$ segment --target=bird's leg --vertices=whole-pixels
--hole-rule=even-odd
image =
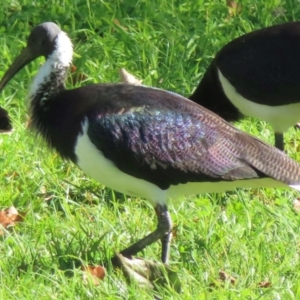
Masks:
[[[162,262],[166,264],[168,263],[169,257],[170,244],[172,239],[172,231],[170,231],[161,238],[162,249],[161,258]]]
[[[160,221],[160,219],[166,219],[161,221],[161,222],[165,222],[167,224],[164,236],[161,239],[162,248],[161,257],[162,262],[167,264],[169,259],[169,255],[170,245],[172,237],[172,221],[169,213],[165,205],[165,212],[163,213],[161,209],[163,207],[159,205],[155,208],[158,220],[158,224]]]
[[[275,131],[275,147],[280,150],[283,151],[284,151],[284,142],[283,133],[276,133]]]
[[[162,243],[162,252],[161,257],[163,262],[167,264],[169,252],[169,247],[172,235],[171,231],[172,227],[172,222],[166,205],[157,204],[155,209],[157,216],[158,222],[156,230],[134,244],[119,253],[125,257],[130,258],[134,255],[141,251],[148,246],[160,239],[161,239]],[[114,265],[115,258],[111,259]]]

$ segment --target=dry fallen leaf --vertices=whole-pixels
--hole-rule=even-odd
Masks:
[[[4,228],[6,229],[10,227],[15,226],[16,222],[21,222],[23,221],[25,216],[26,216],[26,213],[19,213],[15,207],[13,206],[12,206],[8,208],[0,211],[0,225]],[[0,235],[4,235],[4,231],[0,229]]]
[[[300,198],[298,198],[293,201],[294,210],[298,213],[300,213]]]
[[[230,281],[231,284],[235,284],[236,283],[236,279],[233,277],[229,275],[225,272],[223,271],[219,271],[219,276],[222,281]]]
[[[230,282],[233,286],[236,282],[236,279],[233,277],[229,275],[224,271],[220,270],[222,271],[219,271],[219,279],[215,280],[215,281],[210,283],[209,286],[209,291],[212,292],[214,288],[215,289],[220,288],[224,288],[224,282]]]
[[[120,254],[116,253],[116,257],[115,255],[117,265],[122,271],[126,280],[129,284],[134,283],[138,285],[143,288],[150,289],[154,289],[158,286],[162,286],[169,285],[173,287],[176,292],[181,293],[181,284],[178,276],[176,272],[167,265],[160,262],[153,261],[136,258],[129,259],[124,257]]]
[[[140,80],[135,77],[131,74],[124,68],[122,68],[119,70],[120,80],[121,82],[128,83],[136,85],[140,85],[142,82],[142,80]]]
[[[102,280],[103,280],[106,274],[106,271],[104,267],[99,265],[100,266],[82,266],[82,268],[81,268],[84,273],[83,274],[83,279],[85,283],[87,282],[89,278],[91,279],[94,285],[99,285],[101,279]]]
[[[172,228],[172,239],[176,239],[177,238],[178,228],[178,227],[175,223]]]
[[[10,180],[12,180],[19,177],[19,173],[15,171],[13,171],[10,173],[5,174],[5,177]]]
[[[120,21],[118,19],[114,19],[113,22],[115,25],[121,28],[126,31],[129,29],[121,25]]]
[[[286,14],[286,9],[284,9],[284,7],[279,6],[275,8],[274,8],[271,13],[273,13],[271,14],[275,17],[284,17]]]
[[[261,288],[267,288],[271,286],[272,284],[273,283],[266,281],[262,281],[264,282],[261,282],[257,285]]]
[[[226,0],[226,4],[228,8],[229,12],[229,16],[232,17],[240,13],[242,9],[242,6],[235,1],[233,0]]]
[[[39,195],[45,200],[43,201],[48,201],[52,199],[53,198],[53,194],[48,192],[47,191],[46,187],[45,186],[41,186],[40,188],[40,192]]]
[[[85,80],[89,77],[87,75],[82,72],[78,72],[76,66],[74,65],[72,65],[70,69],[71,75],[72,76],[68,77],[68,81],[74,85],[75,85],[80,82]]]

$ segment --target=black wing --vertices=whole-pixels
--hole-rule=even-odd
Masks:
[[[299,66],[300,62],[300,22],[292,22],[278,25],[277,25],[252,32],[237,38],[226,45],[220,50],[213,62],[220,69],[222,73],[237,90],[239,94],[250,100],[264,105],[271,98],[273,105],[285,105],[289,103],[298,103],[300,90],[299,86],[300,78]]]
[[[300,181],[299,165],[278,150],[238,130],[206,109],[178,95],[160,90],[143,87],[117,86],[108,89],[112,94],[101,92],[102,100],[93,107],[88,114],[89,118],[88,134],[91,140],[105,156],[116,164],[119,169],[128,174],[151,182],[164,189],[171,185],[188,182],[203,181],[236,180],[269,176],[289,184]],[[288,168],[292,171],[288,174],[284,171]]]
[[[176,94],[153,88],[123,84],[99,84],[62,92],[55,100],[47,110],[33,114],[38,117],[32,118],[32,126],[38,130],[46,139],[50,145],[58,150],[63,157],[67,157],[76,162],[77,158],[74,152],[77,136],[86,117],[89,121],[88,134],[90,139],[105,156],[116,164],[119,169],[128,174],[149,181],[164,189],[168,188],[172,184],[200,181],[211,181],[234,180],[269,176],[287,184],[300,184],[300,168],[298,164],[280,151],[240,131],[210,111]]]

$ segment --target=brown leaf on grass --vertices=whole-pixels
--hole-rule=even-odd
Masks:
[[[25,124],[25,128],[28,129],[30,128],[31,124],[32,121],[30,117],[28,117],[26,123]]]
[[[39,195],[43,198],[44,201],[48,201],[52,199],[53,198],[53,194],[48,192],[47,191],[47,190],[45,186],[42,186],[40,187],[40,191]]]
[[[72,65],[70,69],[71,75],[72,76],[68,77],[68,82],[74,85],[75,85],[80,82],[85,80],[89,77],[87,75],[82,72],[78,72],[76,66],[74,65]]]
[[[26,215],[27,214],[23,212],[23,213],[18,212],[16,208],[13,206],[12,206],[8,208],[0,211],[0,224],[3,228],[8,229],[9,227],[16,226],[14,225],[18,222],[22,222],[24,219]],[[3,235],[4,233],[4,232],[0,227],[0,235]]]
[[[300,213],[300,198],[296,198],[293,202],[293,206],[295,211],[298,213]]]
[[[222,271],[219,271],[219,279],[215,280],[215,281],[210,283],[209,286],[209,291],[211,292],[215,289],[220,288],[224,288],[224,282],[230,282],[233,286],[236,282],[236,279],[228,274],[224,271],[220,270]]]
[[[231,17],[235,16],[241,12],[242,8],[241,4],[240,4],[233,0],[226,0],[226,4],[228,8],[229,12],[229,16]]]
[[[120,70],[119,68],[120,81],[126,83],[128,83],[136,85],[140,85],[142,82],[142,80],[137,79],[137,78],[128,72],[125,68],[121,68]]]
[[[126,31],[129,29],[121,25],[120,21],[118,19],[114,19],[113,22],[115,25],[121,28]]]
[[[233,277],[229,275],[224,271],[219,271],[219,276],[222,281],[230,281],[231,284],[235,284],[236,283],[236,279]]]
[[[83,277],[84,282],[87,282],[89,278],[91,279],[94,285],[98,285],[100,284],[100,280],[103,280],[106,274],[106,271],[104,267],[99,265],[100,266],[82,266],[81,268],[83,272],[84,272]]]
[[[275,17],[284,17],[286,14],[286,9],[285,11],[284,7],[279,6],[275,8],[274,8],[271,13],[273,13],[271,14]]]
[[[264,282],[261,282],[257,285],[261,288],[267,288],[272,286],[272,283],[267,281],[262,281]]]
[[[124,257],[120,254],[116,253],[116,257],[115,266],[122,270],[123,273],[127,282],[130,284],[134,283],[143,288],[148,289],[155,289],[159,286],[171,286],[176,292],[181,293],[181,284],[178,275],[172,268],[167,265],[160,262],[146,260],[139,258],[135,258],[129,259]]]
[[[19,177],[19,173],[15,171],[12,172],[8,173],[5,174],[5,177],[10,180],[12,180]]]
[[[178,230],[178,226],[177,225],[173,225],[172,230],[172,239],[176,239]]]

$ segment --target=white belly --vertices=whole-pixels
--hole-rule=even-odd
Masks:
[[[232,190],[236,188],[248,188],[271,187],[286,187],[286,185],[270,178],[249,180],[243,180],[227,182],[205,182],[200,183],[196,182],[184,184],[173,185],[167,190],[162,190],[157,186],[142,179],[139,179],[122,172],[115,166],[113,162],[104,157],[103,153],[96,148],[87,135],[87,129],[88,124],[87,120],[83,126],[83,135],[78,138],[75,150],[78,160],[78,166],[88,175],[108,187],[119,192],[129,195],[136,196],[148,199],[154,206],[156,203],[165,204],[169,198],[175,199],[181,196],[206,193],[222,192]]]
[[[277,106],[271,106],[255,103],[241,96],[231,84],[223,75],[219,69],[218,71],[219,78],[223,89],[227,97],[233,104],[243,115],[247,116],[254,117],[267,122],[273,127],[274,131],[278,133],[282,133],[286,131],[300,121],[300,102],[292,104]]]
[[[127,195],[146,198],[152,202],[164,204],[166,197],[166,191],[164,191],[155,185],[144,180],[136,178],[120,171],[113,162],[106,158],[101,151],[97,149],[95,145],[90,140],[87,134],[88,121],[86,120],[83,126],[83,135],[78,137],[77,144],[75,148],[75,152],[78,159],[77,164],[86,174],[106,186],[112,189]]]

